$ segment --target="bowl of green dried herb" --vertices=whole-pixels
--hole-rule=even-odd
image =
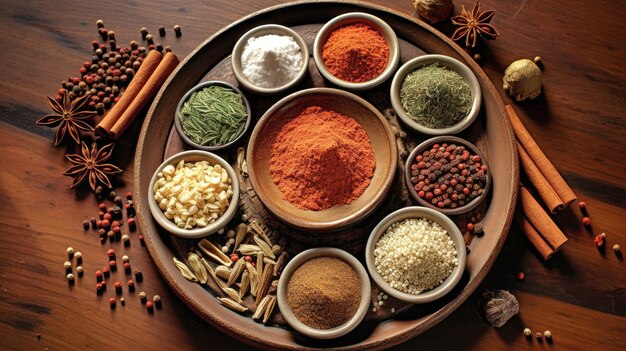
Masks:
[[[406,62],[397,72],[393,79],[390,92],[392,105],[398,116],[406,125],[418,132],[430,135],[446,135],[459,133],[471,125],[478,115],[480,110],[482,98],[480,85],[475,75],[466,65],[455,59],[442,55],[423,55]]]
[[[195,148],[207,151],[214,151],[227,148],[237,143],[246,134],[251,122],[251,110],[249,102],[241,91],[228,83],[219,81],[207,81],[197,85],[185,94],[179,102],[176,110],[175,123],[176,130],[184,141]]]

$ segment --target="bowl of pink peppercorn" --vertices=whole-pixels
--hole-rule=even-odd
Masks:
[[[480,204],[488,194],[491,182],[491,176],[486,157],[475,145],[463,139],[452,136],[440,136],[426,140],[415,148],[407,159],[405,167],[405,180],[411,196],[422,206],[429,207],[447,215],[456,215],[468,212]]]

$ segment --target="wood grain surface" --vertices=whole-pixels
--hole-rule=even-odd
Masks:
[[[95,199],[88,190],[68,191],[70,179],[61,175],[70,165],[62,156],[73,148],[52,146],[53,130],[36,126],[33,122],[49,112],[45,96],[54,96],[60,81],[76,74],[80,65],[91,56],[90,41],[97,38],[95,21],[101,17],[122,43],[139,38],[139,28],[146,25],[155,35],[160,24],[168,29],[165,39],[155,38],[172,47],[181,59],[213,33],[244,15],[282,2],[229,0],[174,2],[141,0],[132,2],[0,1],[0,70],[2,77],[0,84],[0,191],[4,195],[0,210],[0,350],[108,350],[139,349],[154,350],[205,349],[243,350],[252,348],[219,332],[192,313],[170,290],[157,273],[151,259],[134,234],[129,248],[113,243],[119,254],[129,254],[133,268],[142,268],[145,277],[135,293],[123,292],[128,304],[110,310],[105,297],[113,296],[111,283],[104,297],[95,294],[93,271],[106,264],[108,244],[101,246],[93,232],[83,232],[81,222],[97,212]],[[624,113],[626,74],[623,64],[626,46],[623,36],[626,5],[623,1],[541,0],[485,0],[482,7],[497,10],[492,22],[502,35],[481,50],[483,68],[499,89],[505,67],[515,59],[542,56],[544,64],[544,93],[534,101],[515,104],[518,113],[534,137],[577,194],[588,206],[594,229],[587,232],[580,222],[581,214],[575,206],[553,217],[570,239],[564,248],[544,264],[515,225],[496,263],[477,294],[438,326],[395,349],[465,349],[568,350],[584,349],[621,350],[626,344],[626,262],[609,248],[617,242],[626,250],[626,233],[623,229],[626,216],[626,165],[622,154],[626,146],[626,117]],[[520,301],[520,313],[499,330],[484,324],[476,301],[482,288],[509,289]],[[120,194],[132,189],[132,159],[139,123],[135,124],[116,147],[115,158],[125,171],[115,184]],[[68,245],[83,253],[86,275],[73,286],[67,284],[63,267]],[[137,298],[137,291],[161,295],[164,307],[149,315]],[[553,343],[526,340],[521,332],[525,326],[535,331],[551,330]],[[410,0],[373,2],[413,15]],[[594,246],[593,235],[606,231],[609,249],[603,255]],[[183,36],[175,39],[172,26],[181,24]],[[126,281],[123,270],[117,270],[112,280]],[[449,24],[436,27],[450,35]],[[525,271],[525,280],[515,279],[518,271]],[[455,1],[455,13],[460,12],[461,2]],[[513,102],[502,93],[505,103]]]

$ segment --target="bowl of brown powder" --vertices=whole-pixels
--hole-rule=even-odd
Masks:
[[[397,166],[397,150],[393,133],[387,121],[376,108],[363,99],[351,93],[331,88],[313,88],[294,93],[284,98],[271,107],[256,124],[248,145],[247,158],[250,181],[258,197],[271,212],[287,224],[306,231],[331,232],[353,225],[366,217],[380,205],[391,187]]]
[[[279,281],[277,293],[277,301],[281,312],[288,324],[298,332],[306,336],[318,339],[332,339],[340,337],[350,332],[360,324],[368,310],[371,297],[371,287],[369,277],[363,265],[353,256],[342,250],[334,248],[316,248],[304,251],[293,258],[285,268]]]

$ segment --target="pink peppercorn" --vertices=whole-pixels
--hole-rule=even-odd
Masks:
[[[109,249],[107,252],[107,256],[110,257],[115,257],[115,250],[113,249]]]
[[[115,309],[116,301],[114,297],[110,297],[112,298],[109,298],[109,302],[110,306],[113,310],[114,307]]]
[[[233,254],[230,255],[230,258],[233,263],[237,262],[239,260],[239,256],[238,255],[233,253]]]
[[[578,203],[579,207],[579,208],[584,209],[586,207],[586,203],[583,201],[582,201]]]
[[[589,217],[583,217],[582,222],[585,226],[589,226],[591,223],[591,221]]]
[[[519,273],[518,271],[517,278],[519,280],[523,280],[525,277],[524,273],[520,271]]]
[[[474,229],[474,224],[472,223],[468,223],[467,226],[467,230],[469,231],[473,231]]]
[[[104,219],[109,220],[109,222],[112,218],[112,215],[109,213],[105,213],[104,215]]]
[[[116,262],[115,260],[111,260],[110,262],[109,260],[109,265],[111,268],[116,267]]]

